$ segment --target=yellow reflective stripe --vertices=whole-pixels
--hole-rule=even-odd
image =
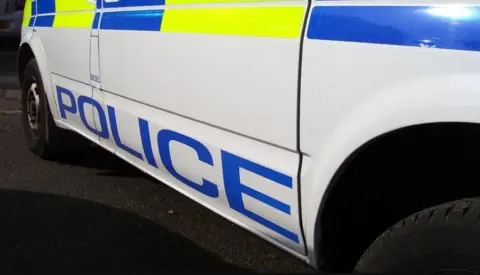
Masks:
[[[58,12],[79,11],[92,11],[96,9],[96,4],[92,3],[88,3],[88,1],[86,0],[55,0],[55,10],[58,14]]]
[[[56,14],[54,19],[53,26],[55,28],[63,27],[74,28],[91,28],[93,21],[95,13],[96,12],[77,12],[73,13],[64,13]]]
[[[220,3],[241,3],[260,2],[274,2],[285,1],[283,0],[165,0],[165,5],[187,4],[199,4]],[[287,1],[289,0],[284,0]]]
[[[23,17],[22,26],[28,26],[32,15],[32,1],[30,0],[26,0],[24,8]]]
[[[296,38],[300,36],[302,24],[305,8],[301,6],[282,6],[268,7],[263,6],[261,7],[228,7],[198,8],[167,8],[164,13],[161,28],[161,32],[179,32],[188,33],[211,34],[236,35],[287,38]]]
[[[95,3],[90,3],[86,0],[55,0],[55,10],[56,12],[53,27],[86,28],[90,28],[92,25],[96,7]]]

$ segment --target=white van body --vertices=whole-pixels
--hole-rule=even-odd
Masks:
[[[409,126],[439,122],[480,122],[480,45],[470,34],[479,30],[480,7],[475,0],[334,0],[330,1],[298,0],[106,0],[97,2],[86,0],[37,0],[30,3],[22,31],[22,44],[30,47],[38,63],[52,115],[58,127],[75,131],[195,201],[314,266],[318,267],[317,221],[326,190],[339,169],[352,153],[370,141],[386,133]]]

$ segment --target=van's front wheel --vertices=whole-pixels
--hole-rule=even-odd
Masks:
[[[426,209],[401,221],[382,234],[368,249],[356,266],[355,271],[361,273],[404,273],[417,272],[463,274],[480,273],[480,199],[466,199],[448,203]]]
[[[46,98],[42,78],[36,60],[32,58],[27,65],[24,73],[23,82],[21,85],[21,95],[22,123],[28,147],[35,155],[43,159],[52,159],[72,148],[77,148],[84,140],[76,133],[58,128],[55,124]]]

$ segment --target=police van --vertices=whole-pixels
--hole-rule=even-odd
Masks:
[[[320,270],[338,272],[352,271],[364,273],[405,272],[480,271],[480,180],[480,4],[473,0],[85,0],[28,0],[25,7],[21,42],[18,54],[18,71],[22,89],[23,123],[28,146],[35,155],[50,160],[78,149],[88,139],[179,192]]]

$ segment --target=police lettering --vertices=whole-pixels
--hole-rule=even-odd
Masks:
[[[243,198],[244,194],[284,213],[291,215],[291,206],[241,183],[240,176],[240,168],[268,179],[285,187],[292,188],[292,178],[286,175],[222,150],[221,155],[223,176],[226,194],[230,208],[260,224],[295,242],[299,242],[298,235],[247,209],[244,204]],[[90,97],[79,96],[77,100],[72,92],[64,88],[57,86],[57,99],[60,116],[67,120],[67,113],[80,116],[82,122],[87,130],[103,139],[109,139],[111,135],[117,147],[137,158],[146,162],[153,167],[158,168],[154,155],[150,133],[149,121],[138,117],[138,124],[143,154],[129,147],[123,143],[119,134],[118,123],[114,107],[108,105],[106,114],[100,103]],[[205,179],[201,183],[195,182],[181,174],[174,168],[169,144],[174,141],[189,147],[196,152],[198,160],[213,167],[214,163],[211,153],[205,145],[195,139],[171,130],[163,129],[157,133],[156,138],[160,159],[168,173],[182,183],[207,196],[213,198],[219,197],[218,185]],[[85,109],[91,107],[98,116],[99,125],[89,125],[85,115]],[[109,119],[110,126],[107,122],[107,114]]]

